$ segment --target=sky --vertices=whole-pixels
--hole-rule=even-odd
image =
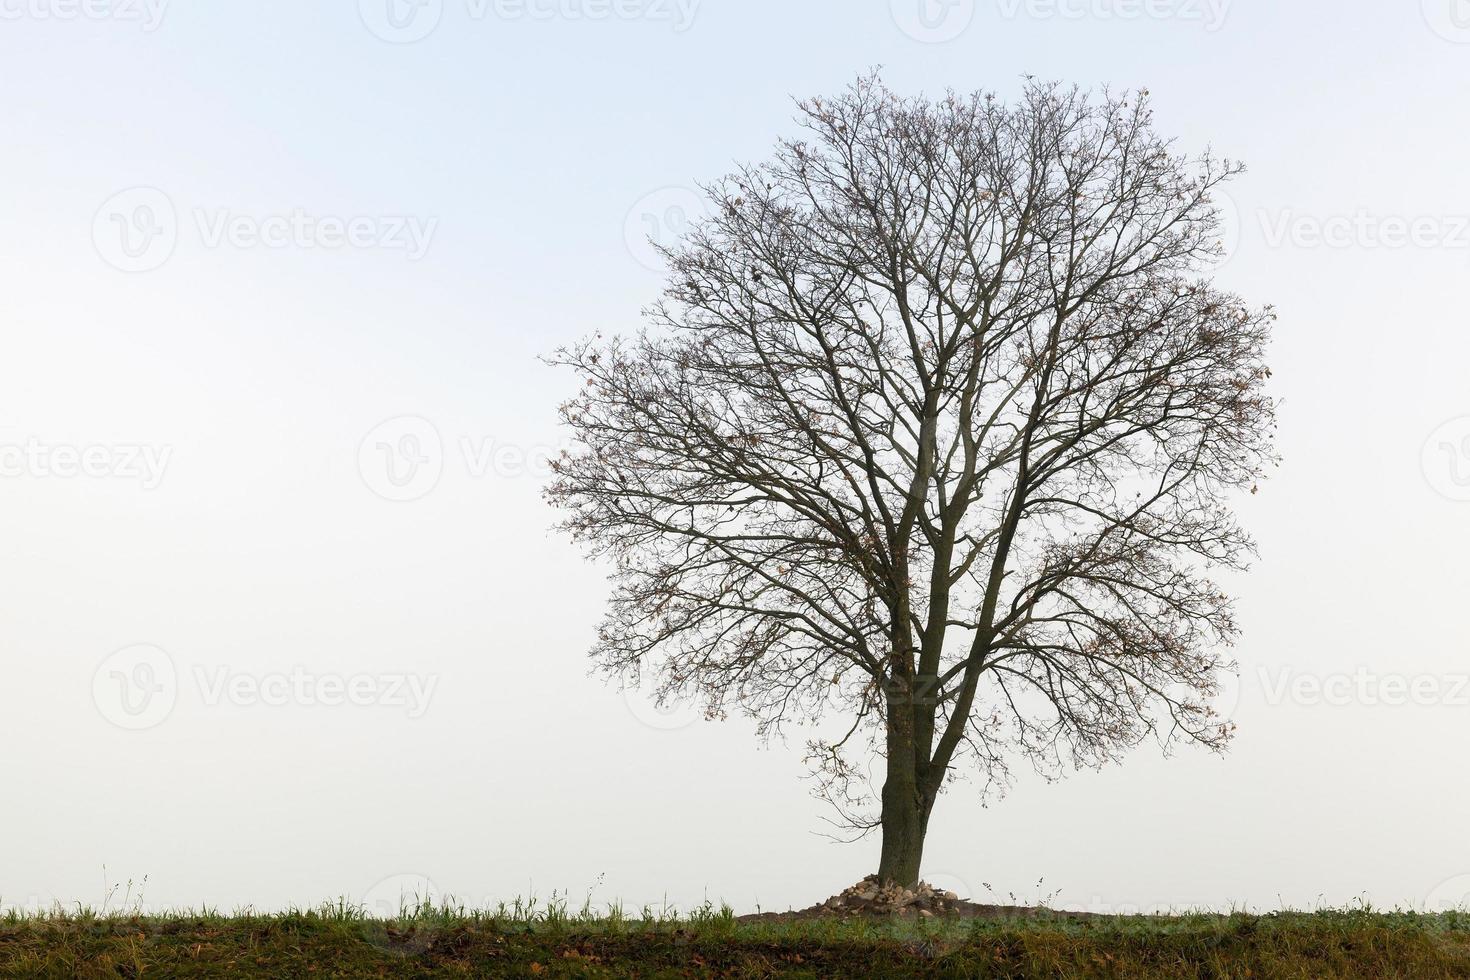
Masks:
[[[1280,312],[1273,355],[1283,467],[1238,509],[1260,544],[1260,561],[1228,584],[1240,601],[1240,675],[1221,702],[1240,730],[1228,755],[1140,748],[1122,765],[1049,783],[1024,776],[998,801],[958,784],[937,805],[923,877],[983,901],[1031,900],[1091,911],[1340,905],[1443,907],[1470,900],[1469,655],[1464,598],[1470,591],[1470,200],[1464,108],[1470,95],[1470,2],[1219,0],[271,0],[239,5],[168,0],[0,0],[0,786],[0,907],[103,906],[285,908],[341,897],[377,908],[412,890],[480,906],[532,893],[637,905],[729,901],[738,911],[808,906],[876,869],[878,840],[833,844],[802,764],[803,738],[761,745],[745,720],[709,723],[589,677],[586,655],[608,591],[603,572],[557,533],[541,492],[571,380],[538,358],[589,333],[634,331],[663,278],[648,237],[670,242],[703,207],[696,188],[794,133],[792,98],[834,93],[874,65],[901,94],[1020,90],[1025,76],[1152,91],[1158,128],[1188,150],[1213,149],[1250,167],[1228,190],[1234,229],[1218,282]]]

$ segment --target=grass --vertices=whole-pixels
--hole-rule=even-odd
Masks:
[[[541,904],[531,899],[477,912],[450,905],[406,907],[393,920],[370,919],[360,907],[342,900],[315,909],[270,913],[183,912],[159,916],[87,910],[0,914],[0,977],[343,977],[376,976],[441,977],[1028,977],[1227,978],[1470,977],[1470,914],[1353,910],[1251,914],[1077,918],[1054,912],[1023,919],[880,921],[863,919],[740,922],[727,907],[704,906],[682,915],[671,909],[569,909],[564,899]]]

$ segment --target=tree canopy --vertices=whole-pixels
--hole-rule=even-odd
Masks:
[[[888,764],[878,819],[844,806],[857,825],[884,827],[883,878],[915,880],[928,815],[949,771],[961,767],[1000,779],[1019,757],[1047,771],[1106,763],[1150,736],[1223,748],[1232,728],[1209,707],[1238,625],[1212,571],[1245,566],[1252,544],[1227,507],[1231,493],[1252,490],[1273,458],[1265,353],[1273,314],[1211,284],[1222,220],[1211,193],[1242,168],[1210,154],[1187,156],[1154,132],[1146,92],[1115,94],[1030,82],[1011,105],[990,94],[905,99],[867,75],[835,99],[798,102],[801,137],[780,141],[768,162],[743,167],[706,188],[714,210],[668,253],[670,282],[638,336],[593,337],[554,356],[582,379],[563,412],[576,446],[558,462],[549,497],[565,510],[565,527],[613,567],[613,594],[592,655],[609,672],[652,671],[666,697],[698,699],[713,714],[742,709],[767,731],[835,709],[852,721],[848,738],[812,746],[829,799],[855,802],[851,749],[873,747]]]

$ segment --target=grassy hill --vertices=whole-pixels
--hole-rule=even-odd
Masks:
[[[1157,917],[1084,917],[1041,911],[1023,916],[965,920],[816,919],[743,921],[725,909],[703,908],[688,916],[605,914],[519,906],[487,912],[422,907],[391,921],[369,919],[352,905],[341,903],[314,910],[272,914],[101,915],[89,913],[0,916],[0,977],[404,976],[611,977],[1045,977],[1238,978],[1470,977],[1470,914],[1379,913],[1367,910]]]

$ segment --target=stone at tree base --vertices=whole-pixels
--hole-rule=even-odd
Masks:
[[[875,875],[869,876],[823,903],[818,908],[849,915],[888,915],[929,917],[957,911],[963,903],[953,891],[939,891],[929,884],[922,881],[912,888],[880,883]]]

